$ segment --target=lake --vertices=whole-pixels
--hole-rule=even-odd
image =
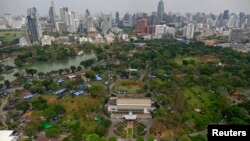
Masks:
[[[17,72],[19,72],[21,73],[25,71],[25,68],[30,68],[38,70],[38,72],[42,72],[46,73],[51,71],[56,70],[68,68],[70,68],[70,66],[79,66],[82,61],[91,59],[96,58],[96,56],[94,52],[92,52],[88,54],[85,54],[82,56],[71,57],[67,59],[54,62],[36,62],[30,65],[20,68],[15,68],[14,71],[12,71],[9,73],[0,74],[0,75],[4,77],[4,80],[0,81],[0,82],[4,82],[2,81],[7,80],[12,81],[16,79],[13,75],[14,74]],[[0,63],[6,65],[15,66],[14,61],[15,57],[0,61]]]

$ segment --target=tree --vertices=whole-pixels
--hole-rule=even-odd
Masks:
[[[24,129],[24,134],[25,134],[31,137],[36,135],[39,131],[39,125],[31,122],[27,124]]]
[[[116,137],[110,137],[108,141],[117,141]]]
[[[4,85],[8,88],[9,88],[11,83],[10,82],[9,80],[4,80]]]
[[[70,66],[71,72],[74,73],[76,69],[76,67],[74,66]]]
[[[40,78],[44,77],[45,75],[46,74],[42,72],[38,72],[37,74],[39,77]]]
[[[230,125],[231,124],[248,124],[250,121],[250,117],[247,110],[241,107],[235,106],[230,107],[226,112],[227,118],[227,119]]]
[[[70,69],[66,68],[64,71],[68,74],[69,72],[70,74]]]
[[[48,128],[45,132],[45,135],[48,137],[54,137],[54,138],[59,136],[61,134],[61,130],[59,128],[53,127],[49,129]]]
[[[41,97],[37,97],[39,98],[35,100],[32,102],[32,107],[38,110],[44,110],[47,106],[47,101]]]
[[[16,106],[18,110],[25,110],[29,109],[30,106],[28,102],[26,101],[22,101],[24,102],[19,102],[21,103],[17,104],[17,106]]]
[[[25,70],[27,75],[31,75],[33,77],[37,72],[37,70],[35,69],[28,69],[26,68]]]
[[[196,135],[198,136],[190,137],[191,141],[207,141],[207,138],[205,136],[201,135]]]
[[[93,80],[94,78],[95,80],[95,73],[92,71],[87,71],[85,74],[86,77]]]
[[[58,72],[59,75],[61,76],[64,71],[63,69],[59,69]]]
[[[183,135],[177,140],[180,141],[191,141],[191,140],[187,135]]]
[[[80,65],[81,65],[85,68],[87,68],[91,66],[92,64],[93,66],[94,60],[92,59],[88,60],[86,60],[81,62]]]
[[[22,76],[19,74],[21,73],[16,72],[16,74],[15,72],[13,76],[18,77]]]
[[[79,66],[77,67],[77,71],[79,71],[83,69],[81,68],[83,67]]]
[[[144,141],[144,138],[140,136],[136,138],[136,141]]]
[[[105,141],[105,139],[99,137],[99,135],[95,134],[89,134],[91,135],[87,135],[87,137],[86,141]]]
[[[151,135],[149,136],[148,137],[147,141],[154,141],[154,137]]]

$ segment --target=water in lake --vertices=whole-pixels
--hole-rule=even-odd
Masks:
[[[87,60],[89,59],[96,58],[96,57],[95,53],[91,52],[93,53],[85,54],[82,56],[71,57],[71,58],[55,62],[36,62],[30,65],[23,68],[17,68],[12,71],[8,73],[0,74],[0,75],[4,77],[4,80],[6,80],[12,81],[16,78],[12,75],[15,74],[17,72],[24,72],[25,68],[32,68],[38,70],[38,72],[45,72],[43,73],[49,72],[55,70],[63,69],[68,68],[70,68],[70,66],[76,66],[76,67],[80,65],[81,61]],[[7,65],[15,66],[14,61],[15,57],[7,59],[6,60],[0,61],[0,63]],[[2,81],[0,81],[1,82],[3,82],[3,79]]]

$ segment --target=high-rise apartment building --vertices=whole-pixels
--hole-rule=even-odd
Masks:
[[[183,36],[187,39],[192,39],[194,34],[194,24],[191,23],[186,26],[184,28]]]
[[[67,7],[64,7],[60,8],[60,11],[61,21],[64,22],[66,31],[69,32],[76,32],[78,27],[77,23],[79,23],[76,20],[76,16],[75,12],[69,11]]]

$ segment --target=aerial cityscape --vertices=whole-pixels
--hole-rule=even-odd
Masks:
[[[143,4],[141,0],[125,0],[120,3],[112,0],[96,0],[87,2],[87,0],[70,0],[66,2],[55,0],[38,1],[32,0],[11,2],[4,0],[0,4],[0,141],[210,141],[208,137],[208,125],[250,125],[250,12],[246,6],[250,3],[245,0],[241,2],[229,0],[221,6],[219,1],[200,0],[205,3],[199,7],[200,3],[193,0],[181,4],[172,0],[149,0]],[[183,7],[175,10],[173,7],[168,7],[168,4]],[[184,11],[191,8],[195,10],[198,8],[205,11]],[[34,6],[28,7],[32,2]],[[87,8],[89,4],[91,8]]]

